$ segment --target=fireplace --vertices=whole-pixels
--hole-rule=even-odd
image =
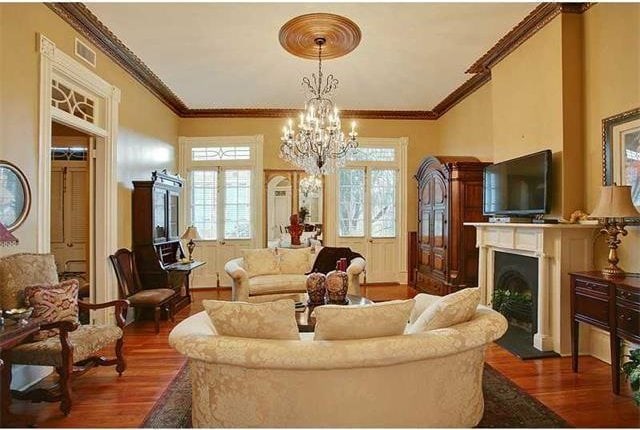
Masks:
[[[503,314],[509,320],[509,325],[517,328],[528,336],[527,342],[532,343],[533,336],[537,331],[538,274],[538,263],[537,258],[512,253],[496,252],[494,258],[494,285],[492,303],[493,308]]]

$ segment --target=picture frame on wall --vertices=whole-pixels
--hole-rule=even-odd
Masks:
[[[614,184],[631,186],[632,200],[635,206],[640,210],[640,107],[603,119],[602,124],[603,154],[603,185],[610,185]]]

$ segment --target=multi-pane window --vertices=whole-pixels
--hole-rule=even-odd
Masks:
[[[396,237],[396,170],[371,170],[371,177],[371,237]]]
[[[364,169],[359,168],[357,169],[341,169],[339,173],[339,235],[343,237],[356,237],[364,235],[364,214],[365,210],[364,205],[365,179],[365,174]]]
[[[251,156],[250,146],[210,146],[208,147],[195,147],[191,149],[191,156],[193,161],[218,161],[241,160],[250,160]]]
[[[250,202],[251,180],[251,170],[224,170],[225,186],[224,235],[225,239],[249,239],[251,235]]]
[[[217,239],[217,209],[218,205],[217,188],[217,170],[196,170],[191,172],[191,221],[193,225],[197,227],[199,233],[202,238],[208,240],[213,240]]]

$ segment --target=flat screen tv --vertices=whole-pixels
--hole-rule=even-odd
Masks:
[[[484,170],[483,205],[483,211],[485,215],[536,215],[549,213],[550,207],[551,167],[552,155],[550,149],[487,166]]]

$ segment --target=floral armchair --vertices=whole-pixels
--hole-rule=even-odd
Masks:
[[[60,409],[66,416],[70,413],[72,402],[71,380],[75,373],[83,372],[88,368],[95,365],[108,366],[115,365],[120,376],[126,368],[123,352],[123,331],[128,304],[127,300],[116,300],[102,304],[91,304],[79,301],[79,310],[85,311],[115,307],[115,318],[117,325],[81,325],[77,322],[65,321],[45,323],[40,326],[41,330],[58,329],[59,334],[44,340],[23,343],[7,351],[2,351],[2,358],[8,370],[3,371],[3,378],[11,378],[10,364],[53,366],[59,375],[59,389],[53,390],[35,389],[24,393],[13,393],[15,398],[50,402],[61,401]],[[24,289],[28,286],[38,284],[58,285],[58,277],[53,254],[34,254],[22,253],[0,258],[0,308],[7,309],[25,307],[24,298]],[[101,349],[115,342],[115,358],[106,358],[94,355]]]

